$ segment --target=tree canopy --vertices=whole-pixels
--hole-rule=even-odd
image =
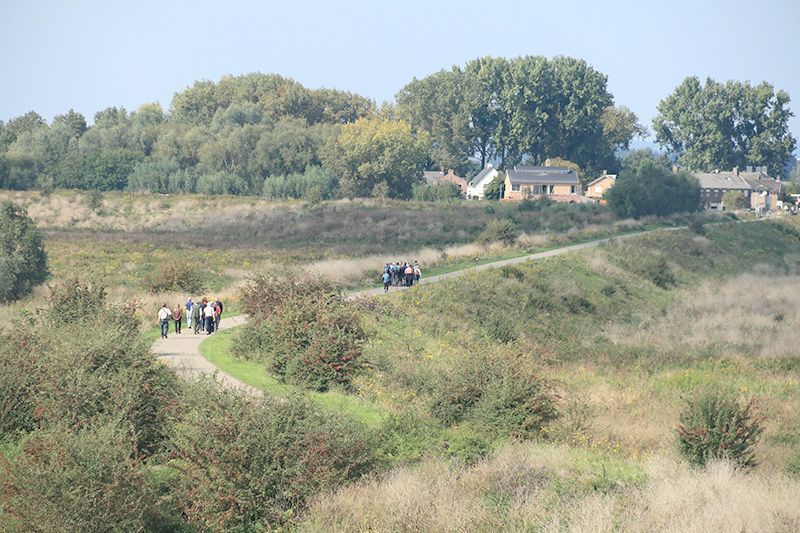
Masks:
[[[773,175],[781,175],[796,145],[796,139],[791,136],[788,127],[789,118],[793,115],[788,106],[790,100],[788,92],[777,90],[766,81],[754,86],[748,82],[730,81],[721,84],[710,78],[703,83],[696,77],[687,77],[672,93],[659,103],[657,116],[652,120],[657,141],[677,156],[680,164],[692,170],[707,171],[752,165],[766,166]]]
[[[35,286],[43,282],[48,277],[47,256],[44,248],[41,234],[24,209],[9,201],[0,202],[0,272],[0,301],[7,301],[16,300],[30,293]]]

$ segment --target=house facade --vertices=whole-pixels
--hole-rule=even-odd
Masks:
[[[485,194],[485,189],[498,175],[498,170],[491,165],[493,164],[488,164],[488,165],[468,181],[466,196],[471,199],[483,199]]]
[[[563,167],[535,166],[517,166],[506,171],[504,196],[504,200],[514,200],[533,199],[543,197],[547,197],[555,201],[574,202],[581,201],[579,178],[574,170]]]
[[[754,210],[762,212],[778,210],[781,191],[781,180],[768,177],[766,167],[747,167],[746,171],[740,171],[737,167],[730,171],[718,171],[702,173],[692,173],[700,187],[700,198],[701,206],[706,209],[721,209],[732,207],[724,205],[723,198],[724,194],[729,191],[739,192],[744,198],[745,205]]]
[[[591,198],[602,202],[606,191],[612,187],[616,181],[617,175],[613,174],[608,174],[604,170],[602,175],[589,183],[584,194],[587,198]]]

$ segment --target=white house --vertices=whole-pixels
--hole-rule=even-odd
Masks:
[[[483,199],[486,186],[494,180],[498,175],[498,170],[491,165],[493,164],[489,164],[468,182],[467,189],[467,198],[474,199]]]

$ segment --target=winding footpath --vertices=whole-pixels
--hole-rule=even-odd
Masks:
[[[191,380],[196,379],[203,374],[216,375],[216,379],[224,386],[238,389],[253,395],[262,395],[261,391],[221,371],[200,354],[200,344],[208,337],[204,334],[196,335],[187,328],[185,333],[179,335],[172,333],[168,339],[159,339],[153,346],[152,350],[157,357],[173,368],[180,377]],[[539,260],[599,246],[600,244],[614,240],[623,240],[659,231],[675,231],[684,227],[670,227],[633,233],[600,239],[509,259],[501,260],[439,275],[431,276],[420,280],[420,285],[438,282],[473,273],[525,262]],[[221,319],[220,332],[245,324],[247,318],[243,315]],[[370,295],[374,296],[383,294],[383,287],[378,287],[349,293],[348,298]],[[406,289],[401,287],[392,287],[391,292]]]

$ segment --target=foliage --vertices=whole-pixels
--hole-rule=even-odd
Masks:
[[[41,234],[24,209],[9,201],[3,201],[0,205],[0,301],[16,300],[29,294],[35,286],[43,282],[49,274],[47,262],[47,254],[44,248]]]
[[[137,456],[136,439],[132,438],[125,425],[109,420],[94,426],[75,430],[62,426],[36,431],[22,439],[13,458],[0,461],[2,495],[0,499],[0,529],[11,531],[33,530],[47,532],[72,531],[136,531],[155,528],[161,525],[152,521],[157,496],[148,483],[145,470]]]
[[[796,140],[789,131],[788,123],[792,114],[788,106],[790,99],[789,94],[781,90],[776,91],[771,84],[764,82],[754,86],[747,82],[729,81],[723,84],[708,77],[704,84],[696,77],[687,77],[672,93],[658,104],[658,115],[652,120],[657,141],[678,156],[680,163],[693,170],[710,171],[719,168],[744,167],[748,165],[766,165],[773,174],[781,174],[796,145]]]
[[[151,275],[145,282],[145,287],[147,291],[154,294],[162,292],[175,291],[186,292],[192,294],[197,294],[203,291],[204,283],[201,275],[196,265],[185,262],[176,261],[163,264],[159,266],[156,272]]]
[[[687,401],[686,405],[680,416],[680,421],[677,431],[680,452],[692,463],[703,465],[713,459],[721,458],[730,460],[742,467],[752,467],[756,465],[754,447],[763,431],[762,418],[757,414],[753,400],[743,403],[731,394],[716,390],[703,392]]]
[[[452,183],[446,182],[439,182],[434,184],[422,183],[413,184],[412,196],[414,200],[421,201],[441,201],[457,199],[461,197],[460,191],[458,186]]]
[[[468,353],[438,375],[436,384],[432,389],[430,412],[445,425],[453,425],[468,421],[490,435],[500,434],[526,438],[538,435],[544,425],[556,418],[557,413],[549,386],[521,356],[512,353],[488,354]]]
[[[372,467],[375,459],[369,438],[359,426],[331,416],[324,416],[307,402],[295,397],[286,400],[252,399],[209,383],[201,383],[187,390],[184,409],[172,430],[169,466],[182,474],[175,490],[178,507],[189,523],[203,530],[269,530],[288,523],[301,512],[312,496],[358,478]]]
[[[723,204],[727,210],[736,210],[745,207],[745,198],[743,194],[739,191],[733,190],[727,190],[723,195],[722,200]]]
[[[519,231],[515,222],[508,218],[503,219],[496,219],[489,222],[482,233],[478,237],[477,242],[487,244],[493,242],[501,242],[505,244],[512,244],[519,236]]]
[[[70,283],[65,288],[54,291],[52,307],[26,328],[17,328],[11,333],[5,334],[0,345],[0,371],[3,375],[3,388],[11,394],[0,399],[0,413],[10,413],[0,424],[6,437],[35,428],[47,429],[64,423],[71,428],[87,427],[102,418],[111,416],[125,426],[135,440],[138,453],[153,454],[163,440],[168,410],[176,396],[176,377],[153,358],[138,331],[138,323],[127,310],[108,306],[104,303],[102,290]],[[103,327],[95,326],[101,318]]]
[[[502,173],[500,173],[484,188],[484,198],[488,200],[498,200],[502,198],[504,190],[505,183],[505,179]]]
[[[333,173],[321,167],[310,166],[301,174],[291,174],[287,176],[271,176],[264,181],[262,195],[267,198],[274,199],[300,198],[308,199],[308,195],[318,195],[320,200],[336,198],[338,183]]]
[[[357,307],[346,299],[327,282],[290,275],[279,277],[257,277],[242,290],[242,300],[248,314],[253,318],[236,337],[234,351],[239,356],[263,361],[273,373],[286,382],[303,386],[313,390],[324,391],[335,385],[349,386],[353,378],[363,365],[361,357],[367,337],[361,326]]]
[[[528,159],[541,163],[550,153],[559,155],[594,173],[614,159],[614,149],[626,146],[633,137],[643,132],[634,114],[625,108],[613,108],[613,96],[607,90],[606,77],[581,60],[561,56],[550,59],[539,56],[525,56],[512,59],[484,57],[471,60],[463,67],[455,67],[409,83],[397,95],[398,115],[419,131],[431,134],[434,162],[446,168],[463,168],[470,157],[478,157],[481,167],[494,158],[499,158],[503,167]]]
[[[339,135],[330,140],[323,155],[323,164],[339,176],[342,196],[351,197],[364,197],[372,195],[374,187],[384,182],[388,188],[389,197],[398,198],[410,198],[412,191],[412,185],[419,179],[428,159],[427,149],[429,137],[424,133],[413,134],[409,125],[401,121],[395,121],[379,118],[360,119],[354,123],[343,126]]]
[[[699,186],[692,176],[684,172],[674,173],[644,158],[635,169],[623,170],[617,179],[614,186],[605,195],[611,209],[620,217],[631,217],[638,218],[648,215],[664,216],[672,213],[693,212],[699,210]]]

